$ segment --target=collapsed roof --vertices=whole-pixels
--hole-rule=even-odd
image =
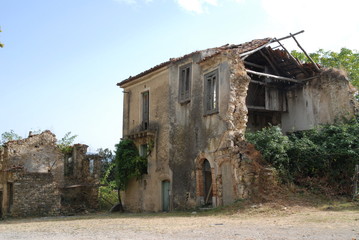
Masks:
[[[232,50],[236,50],[240,57],[244,62],[246,67],[247,73],[262,76],[270,77],[282,81],[293,83],[299,83],[312,78],[320,71],[320,66],[314,62],[300,45],[295,37],[297,35],[305,31],[301,31],[279,39],[271,38],[257,39],[241,44],[227,44],[219,47],[196,51],[177,58],[171,58],[167,61],[153,67],[134,76],[131,76],[116,85],[120,87],[127,83],[144,76],[157,70],[199,53],[203,53],[205,56],[199,62],[203,62],[225,51]],[[309,59],[312,63],[302,63],[292,56],[284,46],[281,41],[292,37],[299,47]],[[256,71],[258,69],[264,69],[265,64],[270,66],[270,72]]]

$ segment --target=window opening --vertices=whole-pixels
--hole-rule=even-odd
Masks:
[[[218,70],[214,70],[204,76],[205,80],[205,113],[208,114],[214,113],[218,111]]]
[[[180,67],[179,72],[179,101],[182,103],[190,100],[190,96],[191,80],[191,64],[187,64],[187,65]]]
[[[142,93],[142,130],[147,130],[149,126],[149,92],[147,91]]]
[[[89,171],[90,175],[93,175],[94,173],[94,159],[89,159]]]
[[[74,162],[72,156],[65,156],[64,173],[65,176],[72,176],[74,171]]]

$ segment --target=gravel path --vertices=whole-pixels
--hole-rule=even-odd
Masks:
[[[280,214],[236,214],[228,216],[201,216],[194,214],[187,216],[175,216],[166,214],[134,215],[115,215],[103,214],[74,217],[58,217],[0,221],[0,240],[7,240],[20,239],[33,240],[45,239],[50,240],[71,240],[94,239],[109,240],[142,239],[146,240],[155,239],[221,239],[258,240],[288,240],[292,239],[339,240],[359,240],[359,211],[322,211],[309,209],[292,212],[285,210]]]

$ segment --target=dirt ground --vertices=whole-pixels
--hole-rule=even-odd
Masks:
[[[321,240],[348,240],[359,239],[359,213],[358,208],[339,210],[328,207],[323,209],[293,206],[276,208],[274,209],[270,206],[260,204],[250,206],[248,210],[237,210],[228,214],[212,212],[206,213],[199,212],[177,213],[143,214],[111,214],[105,213],[66,217],[53,217],[21,219],[11,219],[0,221],[0,240],[7,240],[19,239],[34,240],[45,239],[50,240],[72,239],[74,240],[85,239],[117,240],[134,239],[211,239],[268,240],[310,239]]]

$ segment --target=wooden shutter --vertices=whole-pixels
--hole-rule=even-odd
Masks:
[[[149,91],[142,93],[142,126],[143,130],[147,130],[148,129],[149,121]]]

